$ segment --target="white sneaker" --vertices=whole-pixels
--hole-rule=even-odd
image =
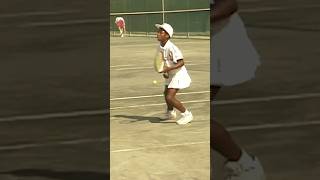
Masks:
[[[176,119],[177,115],[175,110],[170,110],[172,111],[167,111],[166,114],[168,120],[171,120]]]
[[[262,166],[257,158],[258,157],[248,155],[243,149],[241,157],[238,161],[230,161],[225,164],[225,180],[264,180],[266,179]]]
[[[177,124],[182,125],[186,124],[192,121],[193,120],[193,116],[191,112],[189,111],[184,112],[186,113],[181,113],[182,117],[177,121],[176,122]]]

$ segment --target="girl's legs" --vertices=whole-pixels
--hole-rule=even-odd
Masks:
[[[266,180],[263,168],[258,159],[254,156],[250,155],[240,148],[234,141],[231,136],[222,125],[221,125],[213,119],[214,105],[213,101],[220,88],[220,87],[214,85],[211,89],[211,117],[210,138],[210,142],[211,150],[215,150],[225,157],[228,160],[224,167],[225,179],[232,180]],[[213,172],[214,164],[211,164],[211,176],[213,176]],[[213,153],[210,153],[211,157],[211,161],[213,158]]]
[[[192,121],[193,120],[193,116],[191,112],[186,109],[180,101],[175,98],[176,94],[178,91],[178,89],[168,88],[167,88],[166,92],[165,97],[167,104],[169,104],[168,108],[174,107],[174,108],[178,109],[181,113],[182,117],[178,120],[176,122],[177,124],[182,125],[186,124]]]
[[[182,113],[183,113],[187,110],[186,109],[179,100],[175,98],[177,91],[178,93],[178,89],[168,88],[166,86],[165,95],[165,99],[168,106],[168,110],[174,109],[173,108],[173,107],[177,109]],[[172,109],[169,109],[170,108]]]
[[[172,106],[169,101],[168,101],[166,97],[167,97],[168,91],[168,86],[165,86],[164,95],[167,106],[167,111],[172,111],[174,107],[173,108],[173,104]]]
[[[226,130],[223,126],[213,119],[214,105],[213,100],[215,100],[217,94],[221,87],[217,86],[211,86],[211,121],[210,140],[211,144],[210,142],[211,148],[212,148],[221,154],[230,161],[236,161],[240,159],[241,155],[241,149],[234,141],[231,136]]]

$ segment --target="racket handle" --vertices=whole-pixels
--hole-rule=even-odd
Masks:
[[[163,73],[163,77],[167,79],[168,77],[169,79],[169,75],[166,71],[166,73]]]

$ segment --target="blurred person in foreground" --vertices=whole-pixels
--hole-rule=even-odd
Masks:
[[[243,23],[237,12],[238,6],[236,0],[211,0],[210,5],[211,10],[210,16],[210,20],[212,28],[211,35],[211,69],[210,86],[211,94],[210,98],[211,102],[211,117],[210,144],[211,150],[215,150],[227,159],[227,160],[224,166],[224,180],[265,180],[265,176],[263,168],[257,157],[249,154],[235,142],[227,130],[213,118],[213,114],[215,106],[214,103],[217,94],[222,87],[227,86],[232,86],[246,82],[255,77],[255,72],[260,63],[260,57],[249,39]],[[213,153],[211,151],[211,158]]]

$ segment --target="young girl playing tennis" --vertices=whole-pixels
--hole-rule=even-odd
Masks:
[[[173,36],[173,28],[167,22],[162,24],[156,24],[157,32],[157,38],[160,44],[158,51],[162,53],[165,64],[164,68],[162,72],[165,79],[165,86],[164,95],[167,106],[167,119],[175,119],[177,115],[174,108],[180,111],[182,117],[175,122],[180,125],[189,123],[193,120],[193,116],[191,112],[185,108],[181,102],[176,98],[176,93],[181,89],[186,88],[190,86],[191,80],[186,68],[184,65],[183,56],[181,52],[178,47],[173,44],[169,39]]]

